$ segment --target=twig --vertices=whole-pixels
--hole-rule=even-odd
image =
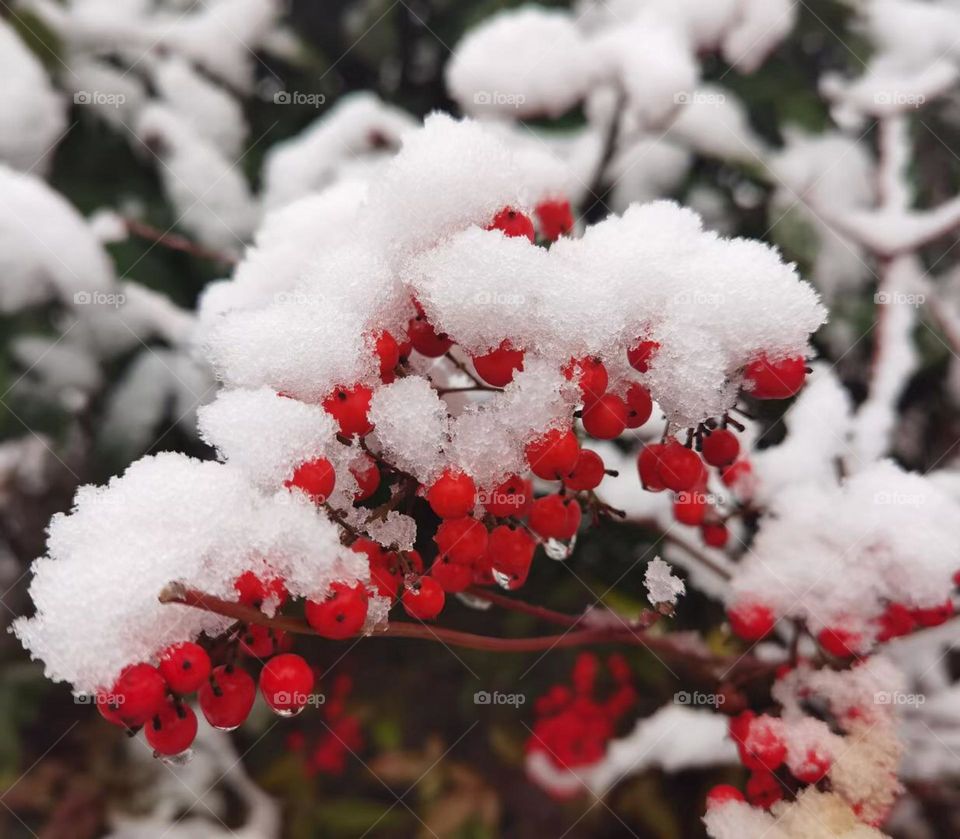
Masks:
[[[649,635],[642,626],[616,625],[578,629],[572,628],[564,634],[518,638],[504,638],[480,635],[421,623],[393,621],[386,628],[372,632],[369,638],[403,638],[430,641],[447,645],[490,652],[517,653],[544,651],[598,644],[627,644],[644,647],[662,656],[669,657],[701,672],[703,676],[716,680],[726,671],[727,678],[734,669],[744,677],[768,677],[781,662],[763,662],[748,656],[735,658],[719,656],[693,649],[669,636]],[[280,616],[271,618],[256,609],[237,602],[224,600],[177,583],[170,583],[159,595],[160,603],[179,604],[221,615],[249,624],[256,624],[295,634],[319,635],[310,625],[301,619]]]
[[[125,218],[124,223],[129,234],[151,241],[169,249],[184,252],[196,257],[230,265],[237,264],[238,258],[234,255],[212,250],[196,243],[178,234],[163,231],[153,226],[135,219]]]

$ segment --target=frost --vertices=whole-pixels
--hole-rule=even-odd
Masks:
[[[676,605],[679,596],[684,594],[686,590],[683,581],[673,575],[671,566],[658,556],[653,559],[648,565],[645,572],[644,583],[647,590],[649,603],[656,605],[663,604]]]

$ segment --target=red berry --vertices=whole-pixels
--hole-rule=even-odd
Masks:
[[[602,481],[605,474],[605,468],[603,460],[596,452],[585,449],[581,449],[575,468],[563,479],[565,487],[574,491],[587,491],[595,489]]]
[[[379,488],[381,477],[380,472],[375,460],[364,453],[349,469],[357,483],[358,489],[354,496],[354,501],[359,503],[369,499]]]
[[[198,690],[198,703],[205,718],[210,725],[221,730],[233,730],[245,721],[254,703],[256,688],[254,681],[245,670],[228,665],[218,667],[213,670],[210,677]]]
[[[586,406],[582,415],[582,421],[586,432],[597,439],[615,439],[626,429],[628,408],[624,400],[613,394],[608,393]]]
[[[698,455],[690,449],[673,440],[665,444],[658,453],[657,475],[664,486],[677,492],[681,492],[696,489],[703,479],[704,475],[704,466]]]
[[[752,774],[746,783],[746,792],[748,800],[752,805],[764,808],[769,808],[783,797],[784,791],[780,782],[775,775],[769,772],[759,771]]]
[[[527,444],[525,451],[527,461],[534,474],[546,480],[554,480],[561,479],[570,473],[575,467],[579,457],[580,448],[576,436],[569,430],[552,429]]]
[[[862,643],[862,638],[858,633],[842,627],[826,627],[818,634],[817,639],[822,649],[831,655],[838,658],[850,658],[856,656]]]
[[[273,710],[282,715],[292,715],[299,712],[308,702],[314,686],[315,678],[312,669],[301,656],[288,653],[272,657],[262,669],[259,680],[260,690],[266,702]]]
[[[464,517],[453,519],[445,519],[440,525],[434,537],[441,554],[447,556],[451,561],[468,565],[480,559],[486,551],[488,535],[484,525],[472,517]]]
[[[533,502],[533,491],[531,482],[516,475],[512,475],[489,492],[481,493],[480,499],[487,512],[498,517],[506,517],[510,516],[519,517],[526,515]]]
[[[393,599],[397,596],[403,577],[399,558],[397,554],[392,552],[382,552],[370,561],[370,573],[371,581],[375,586],[379,595]]]
[[[490,385],[497,387],[504,387],[512,381],[516,372],[523,370],[524,350],[513,349],[508,341],[503,341],[498,348],[487,353],[473,358],[473,364],[479,376]]]
[[[806,376],[806,363],[804,357],[795,357],[772,361],[764,355],[746,365],[744,372],[745,390],[757,399],[783,399],[795,395],[802,387]]]
[[[638,457],[638,469],[642,485],[647,491],[658,492],[662,491],[666,488],[659,476],[660,457],[666,447],[662,444],[650,444],[643,447]]]
[[[430,569],[430,574],[440,585],[445,592],[456,593],[464,591],[472,584],[474,575],[474,565],[467,563],[454,562],[447,555],[439,554]]]
[[[648,390],[644,386],[637,383],[632,383],[626,393],[627,412],[626,423],[627,428],[638,428],[645,424],[652,414],[652,399]]]
[[[716,467],[725,467],[733,463],[739,454],[740,448],[739,441],[733,433],[726,429],[718,429],[705,438],[702,445],[703,459],[709,464]]]
[[[680,523],[691,526],[696,526],[701,524],[705,518],[708,506],[702,492],[681,492],[675,497],[673,510],[675,519]]]
[[[722,784],[713,787],[708,793],[706,799],[706,805],[708,809],[712,807],[719,806],[731,801],[744,801],[745,797],[739,789],[730,785]]]
[[[746,737],[738,743],[741,760],[748,768],[759,771],[764,769],[772,773],[786,760],[787,748],[781,737],[777,725],[778,721],[766,716],[761,716],[751,721]]]
[[[198,727],[196,715],[190,707],[179,702],[167,701],[145,726],[145,736],[149,744],[157,754],[168,756],[177,755],[187,750],[195,739]]]
[[[156,713],[166,701],[167,685],[159,670],[146,662],[125,667],[109,692],[115,700],[118,715],[127,726],[134,727],[142,725]]]
[[[493,529],[489,535],[487,555],[492,568],[512,581],[511,587],[522,585],[528,574],[536,548],[536,542],[525,529],[502,525]]]
[[[473,511],[476,499],[476,488],[473,480],[467,475],[462,472],[447,468],[442,474],[431,486],[427,493],[427,499],[434,512],[443,519],[465,517]]]
[[[395,369],[399,363],[400,357],[400,348],[394,336],[389,331],[383,331],[377,337],[375,343],[375,350],[379,363],[379,371],[382,382],[391,383],[395,377]]]
[[[916,609],[912,610],[911,615],[920,627],[928,628],[938,626],[942,624],[954,615],[954,607],[951,600],[946,600],[941,604],[933,607]]]
[[[264,581],[251,571],[246,571],[235,580],[234,587],[238,594],[240,604],[251,606],[259,609],[265,601],[269,599],[275,601],[278,607],[283,605],[289,596],[282,579],[275,578]]]
[[[539,223],[541,233],[546,240],[554,241],[562,235],[566,235],[572,231],[574,224],[574,220],[569,201],[560,199],[561,200],[546,200],[538,204],[535,208],[535,214]]]
[[[648,372],[650,363],[661,346],[655,341],[645,340],[638,340],[627,352],[628,361],[633,368],[642,373]]]
[[[562,372],[567,380],[573,381],[575,377],[580,389],[584,404],[589,404],[603,396],[608,386],[608,373],[604,364],[597,358],[588,357],[581,359],[571,359]]]
[[[729,531],[725,524],[719,523],[705,523],[701,525],[701,536],[705,544],[712,548],[722,549],[727,544],[729,537]]]
[[[194,693],[210,675],[211,663],[208,653],[200,646],[192,642],[183,642],[169,647],[161,653],[158,669],[171,691],[180,695]]]
[[[773,612],[766,606],[760,603],[749,601],[743,601],[728,608],[727,615],[733,632],[746,641],[757,641],[767,636],[773,629],[776,621]]]
[[[749,461],[745,460],[741,460],[734,463],[722,471],[721,475],[721,479],[724,485],[732,488],[736,488],[752,476],[752,467]]]
[[[453,345],[453,341],[444,334],[438,334],[433,327],[423,316],[412,319],[409,323],[408,332],[413,349],[425,356],[432,358],[442,357]]]
[[[338,387],[322,401],[322,407],[338,422],[341,433],[346,436],[364,435],[370,432],[373,427],[368,418],[368,413],[373,391],[368,386],[358,384],[350,388]]]
[[[803,783],[810,784],[818,783],[828,772],[832,763],[829,757],[819,753],[814,749],[808,749],[802,763],[791,767],[791,771],[795,778]]]
[[[565,499],[559,495],[551,495],[535,501],[529,517],[529,523],[532,530],[544,539],[556,539],[565,541],[571,539],[576,533],[580,525],[582,513],[579,505],[575,500]]]
[[[404,608],[409,615],[420,620],[430,620],[436,617],[443,609],[445,602],[445,595],[441,586],[432,577],[423,577],[417,582],[405,589],[401,599]]]
[[[368,606],[368,596],[365,588],[360,582],[351,586],[341,582],[333,582],[325,599],[319,602],[308,600],[305,609],[305,615],[308,622],[321,636],[332,639],[340,640],[354,636],[361,630],[366,619]]]
[[[116,696],[111,694],[105,690],[98,690],[94,698],[98,711],[103,718],[110,723],[117,726],[126,728],[127,724],[120,713],[120,704]]]
[[[257,625],[248,625],[240,639],[240,649],[244,654],[257,659],[265,659],[278,652],[281,644],[281,640],[287,641],[286,633],[281,633],[268,627]]]
[[[297,467],[291,479],[285,482],[285,486],[298,488],[308,494],[316,504],[321,504],[325,503],[334,490],[336,478],[335,470],[329,460],[322,457],[315,460],[303,463]]]
[[[756,715],[753,711],[747,710],[736,716],[731,718],[729,722],[729,733],[732,740],[739,745],[743,743],[749,733],[750,727]]]
[[[877,640],[883,642],[911,633],[916,627],[916,622],[912,613],[906,606],[896,603],[889,603],[884,613],[875,621],[878,625]]]
[[[515,237],[526,236],[531,242],[535,242],[535,230],[533,222],[528,216],[510,207],[505,207],[496,214],[492,222],[486,229],[491,230],[499,230],[509,237]]]

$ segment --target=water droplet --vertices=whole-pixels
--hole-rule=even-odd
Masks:
[[[544,548],[547,556],[554,560],[561,561],[568,559],[572,553],[575,542],[575,539],[569,543],[565,543],[555,539],[548,539],[544,544]]]
[[[194,756],[194,750],[188,748],[188,749],[176,755],[168,755],[160,756],[160,759],[164,764],[175,767],[186,765],[191,762]]]
[[[212,725],[213,728],[219,731],[230,732],[235,730],[239,727],[239,723],[238,725],[228,726]]]
[[[495,581],[501,588],[509,590],[513,581],[511,577],[494,569],[492,572],[493,577]]]
[[[277,716],[284,718],[289,718],[297,716],[303,711],[305,706],[294,707],[296,708],[272,709]]]

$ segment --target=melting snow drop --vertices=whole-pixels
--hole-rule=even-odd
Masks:
[[[188,749],[176,755],[157,755],[158,759],[165,764],[172,767],[178,767],[185,766],[193,760],[194,756],[194,749]]]
[[[567,543],[552,538],[547,540],[544,544],[545,553],[552,559],[559,561],[563,561],[569,558],[573,553],[576,543],[576,536],[575,536]]]
[[[285,709],[281,709],[273,708],[273,713],[282,718],[289,718],[297,716],[303,711],[305,706],[298,706],[300,707]]]
[[[493,568],[492,575],[494,580],[502,589],[510,590],[513,581],[510,576],[494,569]]]

